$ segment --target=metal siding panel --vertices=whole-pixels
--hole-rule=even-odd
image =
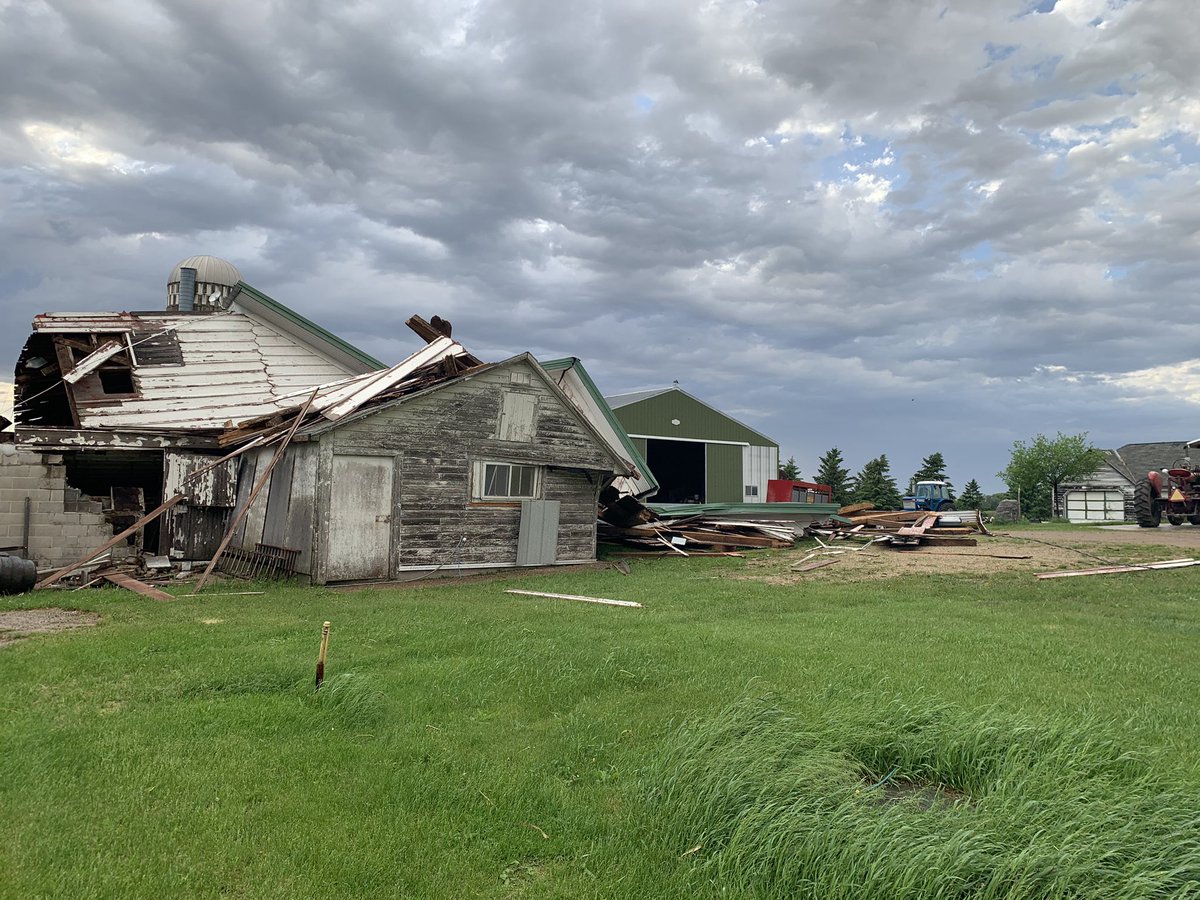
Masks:
[[[775,447],[757,446],[742,447],[743,497],[741,502],[754,503],[766,502],[767,482],[774,477],[777,470],[778,451]],[[745,494],[745,487],[753,484],[759,488],[756,495]]]
[[[743,501],[742,468],[742,447],[733,445],[706,444],[706,493],[705,502],[712,503],[721,502],[738,503]]]
[[[547,565],[556,562],[561,501],[553,500],[526,500],[521,502],[521,519],[519,528],[516,565],[521,566]]]

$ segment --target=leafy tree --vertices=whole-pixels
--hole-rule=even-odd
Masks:
[[[855,478],[855,488],[853,499],[857,502],[870,502],[878,509],[884,510],[901,509],[902,499],[894,478],[890,473],[890,465],[884,453],[878,457],[869,461]]]
[[[1100,466],[1104,458],[1103,452],[1087,442],[1087,432],[1068,436],[1060,432],[1052,440],[1039,433],[1029,443],[1014,441],[1009,464],[998,476],[1003,479],[1014,497],[1019,490],[1022,510],[1026,516],[1053,513],[1056,505],[1059,486],[1064,482],[1089,476]]]
[[[785,464],[779,468],[779,478],[785,480],[800,480],[801,474],[797,464],[796,463],[794,457],[790,456]]]
[[[940,452],[934,452],[923,459],[921,467],[912,477],[910,481],[910,490],[915,489],[915,484],[920,481],[947,481],[947,492],[951,502],[955,499],[953,490],[949,486],[945,470],[946,466],[943,456]]]
[[[963,492],[958,501],[959,506],[965,509],[983,509],[984,499],[979,484],[975,479],[971,479],[966,485]]]
[[[849,477],[849,471],[844,465],[844,460],[838,448],[834,447],[820,457],[818,469],[814,477],[816,483],[830,486],[832,490],[832,502],[845,506],[850,500],[853,492]]]

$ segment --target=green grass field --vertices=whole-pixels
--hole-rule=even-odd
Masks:
[[[633,563],[632,572],[564,570],[549,576],[359,592],[273,586],[263,596],[185,596],[163,605],[114,589],[1,598],[0,609],[62,604],[100,613],[101,626],[32,638],[0,649],[0,894],[6,897],[661,897],[1200,896],[1200,582],[1193,570],[1040,582],[1026,576],[908,578],[856,584],[771,585],[737,579],[743,560],[666,559]],[[503,594],[505,586],[642,601],[646,609],[615,608]],[[326,685],[315,694],[311,682],[322,622],[333,621]]]

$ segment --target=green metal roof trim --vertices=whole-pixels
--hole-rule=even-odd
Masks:
[[[840,505],[832,503],[728,503],[693,504],[660,504],[650,503],[646,506],[663,518],[679,518],[697,515],[727,514],[732,515],[754,514],[759,518],[766,520],[772,519],[772,512],[777,516],[808,514],[824,518],[835,517]]]
[[[649,467],[646,461],[631,440],[626,431],[578,358],[570,357],[561,359],[538,362],[543,370],[549,372],[574,368],[608,422],[620,439],[623,446],[645,481],[653,486],[655,493],[660,486]]]
[[[253,300],[320,339],[374,369],[388,368],[383,362],[365,353],[317,324],[244,282],[240,280],[236,287],[240,291],[249,295]]]

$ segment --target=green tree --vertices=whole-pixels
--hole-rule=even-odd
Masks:
[[[1052,439],[1038,433],[1028,444],[1022,441],[1014,442],[1008,466],[997,475],[1004,481],[1013,497],[1019,492],[1024,515],[1057,514],[1057,499],[1059,486],[1069,480],[1085,478],[1093,473],[1103,463],[1103,452],[1089,444],[1086,432],[1068,436],[1060,432]]]
[[[854,501],[859,502],[871,502],[876,509],[885,510],[901,509],[902,499],[894,478],[890,473],[890,465],[885,454],[880,456],[866,463],[855,479]]]
[[[966,485],[963,492],[958,501],[958,505],[964,509],[983,509],[984,499],[979,484],[975,479],[971,479]]]
[[[915,489],[915,484],[920,481],[944,481],[948,484],[947,492],[950,500],[954,502],[955,496],[945,472],[946,465],[943,456],[940,452],[934,452],[924,458],[921,467],[912,477],[910,481],[910,490]]]
[[[834,447],[819,458],[819,466],[814,478],[816,483],[829,486],[832,490],[832,501],[840,506],[848,504],[852,495],[852,486],[849,480],[850,472],[844,465],[844,460],[838,448]]]
[[[789,456],[785,464],[779,468],[779,478],[785,480],[801,480],[801,474],[793,456]]]

